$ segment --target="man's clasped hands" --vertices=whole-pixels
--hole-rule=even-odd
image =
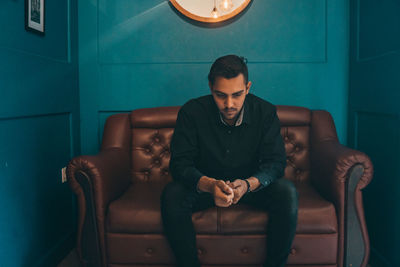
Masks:
[[[247,183],[243,180],[237,179],[232,182],[230,181],[216,180],[214,184],[212,192],[216,206],[223,207],[228,207],[233,204],[237,203],[247,191]]]

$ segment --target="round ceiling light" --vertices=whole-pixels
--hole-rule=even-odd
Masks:
[[[249,4],[252,0],[170,0],[171,4],[181,13],[187,17],[194,20],[202,22],[211,23],[219,22],[227,20],[237,15],[245,9]]]

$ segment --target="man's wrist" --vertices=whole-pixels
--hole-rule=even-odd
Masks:
[[[262,185],[257,177],[252,176],[246,179],[249,182],[250,186],[250,190],[251,192],[255,192],[259,190],[261,187],[262,189]]]
[[[245,193],[246,194],[250,193],[251,191],[251,187],[249,181],[246,179],[242,179],[246,184],[247,185],[247,189]]]
[[[207,192],[211,193],[212,191],[212,189],[216,180],[216,179],[205,176],[202,176],[199,180],[198,184],[197,185],[197,190],[201,192]]]

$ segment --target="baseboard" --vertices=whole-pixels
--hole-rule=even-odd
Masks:
[[[76,233],[74,232],[70,232],[70,233],[64,236],[64,238],[60,239],[59,242],[54,245],[52,249],[51,249],[34,265],[32,266],[37,267],[53,267],[57,266],[59,262],[61,262],[63,258],[65,258],[75,246],[75,241]]]
[[[376,248],[371,247],[370,253],[371,251],[369,263],[371,267],[392,267],[395,265],[391,263],[390,262],[390,261],[385,258],[380,252],[375,249]]]

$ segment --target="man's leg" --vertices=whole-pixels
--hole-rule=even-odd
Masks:
[[[205,193],[200,194],[193,192],[191,192],[178,182],[174,181],[166,185],[161,196],[161,212],[164,230],[164,232],[175,256],[178,267],[201,267],[197,255],[196,238],[192,220],[192,213],[201,210],[214,206],[214,201],[210,193]]]
[[[282,178],[276,180],[271,184],[265,188],[259,191],[245,195],[239,202],[249,204],[260,208],[267,211],[269,216],[267,231],[267,257],[265,266],[270,267],[284,267],[286,263],[295,234],[297,223],[298,194],[293,183],[286,179]]]

